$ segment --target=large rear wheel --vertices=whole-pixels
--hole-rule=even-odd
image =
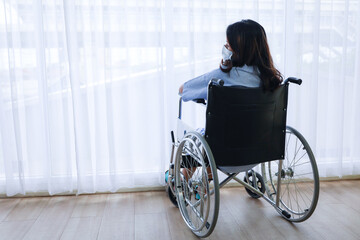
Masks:
[[[207,237],[212,233],[217,221],[219,209],[219,188],[217,171],[213,156],[207,143],[203,136],[196,132],[188,132],[178,146],[175,161],[175,189],[178,205],[182,216],[187,225],[192,231],[196,235],[200,237]]]
[[[265,163],[262,164],[262,172],[267,190],[267,194],[272,200],[276,202],[277,198],[279,207],[284,210],[279,213],[286,219],[293,222],[301,222],[309,218],[315,210],[318,201],[319,193],[319,179],[317,166],[315,158],[309,145],[303,136],[298,131],[291,127],[287,126],[286,132],[285,153],[284,159],[281,164],[281,168],[279,167],[280,161],[278,160]]]

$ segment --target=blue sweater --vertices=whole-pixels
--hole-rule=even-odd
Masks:
[[[208,84],[212,78],[215,78],[224,80],[224,86],[232,86],[236,85],[248,87],[260,87],[261,81],[259,76],[260,74],[256,67],[244,65],[243,67],[233,67],[230,72],[226,73],[223,72],[219,69],[214,70],[205,74],[190,80],[184,83],[183,92],[181,95],[183,100],[186,101],[197,99],[207,99],[207,94]]]

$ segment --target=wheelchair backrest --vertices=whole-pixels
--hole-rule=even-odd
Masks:
[[[217,166],[239,166],[264,162],[284,158],[285,139],[286,127],[286,116],[288,89],[288,84],[282,85],[273,92],[265,92],[262,88],[229,87],[210,83],[208,90],[208,100],[206,114],[206,120],[205,137],[213,153]]]

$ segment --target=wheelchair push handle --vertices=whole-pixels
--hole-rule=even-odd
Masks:
[[[212,78],[210,82],[210,84],[222,86],[224,85],[224,81],[222,79]]]
[[[288,82],[294,83],[300,85],[302,84],[302,79],[293,77],[290,77],[285,80],[285,84]]]

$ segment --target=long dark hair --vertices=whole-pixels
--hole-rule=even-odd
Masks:
[[[274,67],[273,61],[270,52],[265,31],[263,27],[258,23],[252,20],[244,20],[232,24],[227,27],[226,33],[229,44],[233,51],[233,54],[231,59],[230,66],[226,70],[221,68],[222,71],[227,72],[234,66],[241,67],[245,65],[257,67],[260,73],[260,78],[262,82],[262,87],[266,90],[272,91],[277,88],[283,79],[280,72]]]

